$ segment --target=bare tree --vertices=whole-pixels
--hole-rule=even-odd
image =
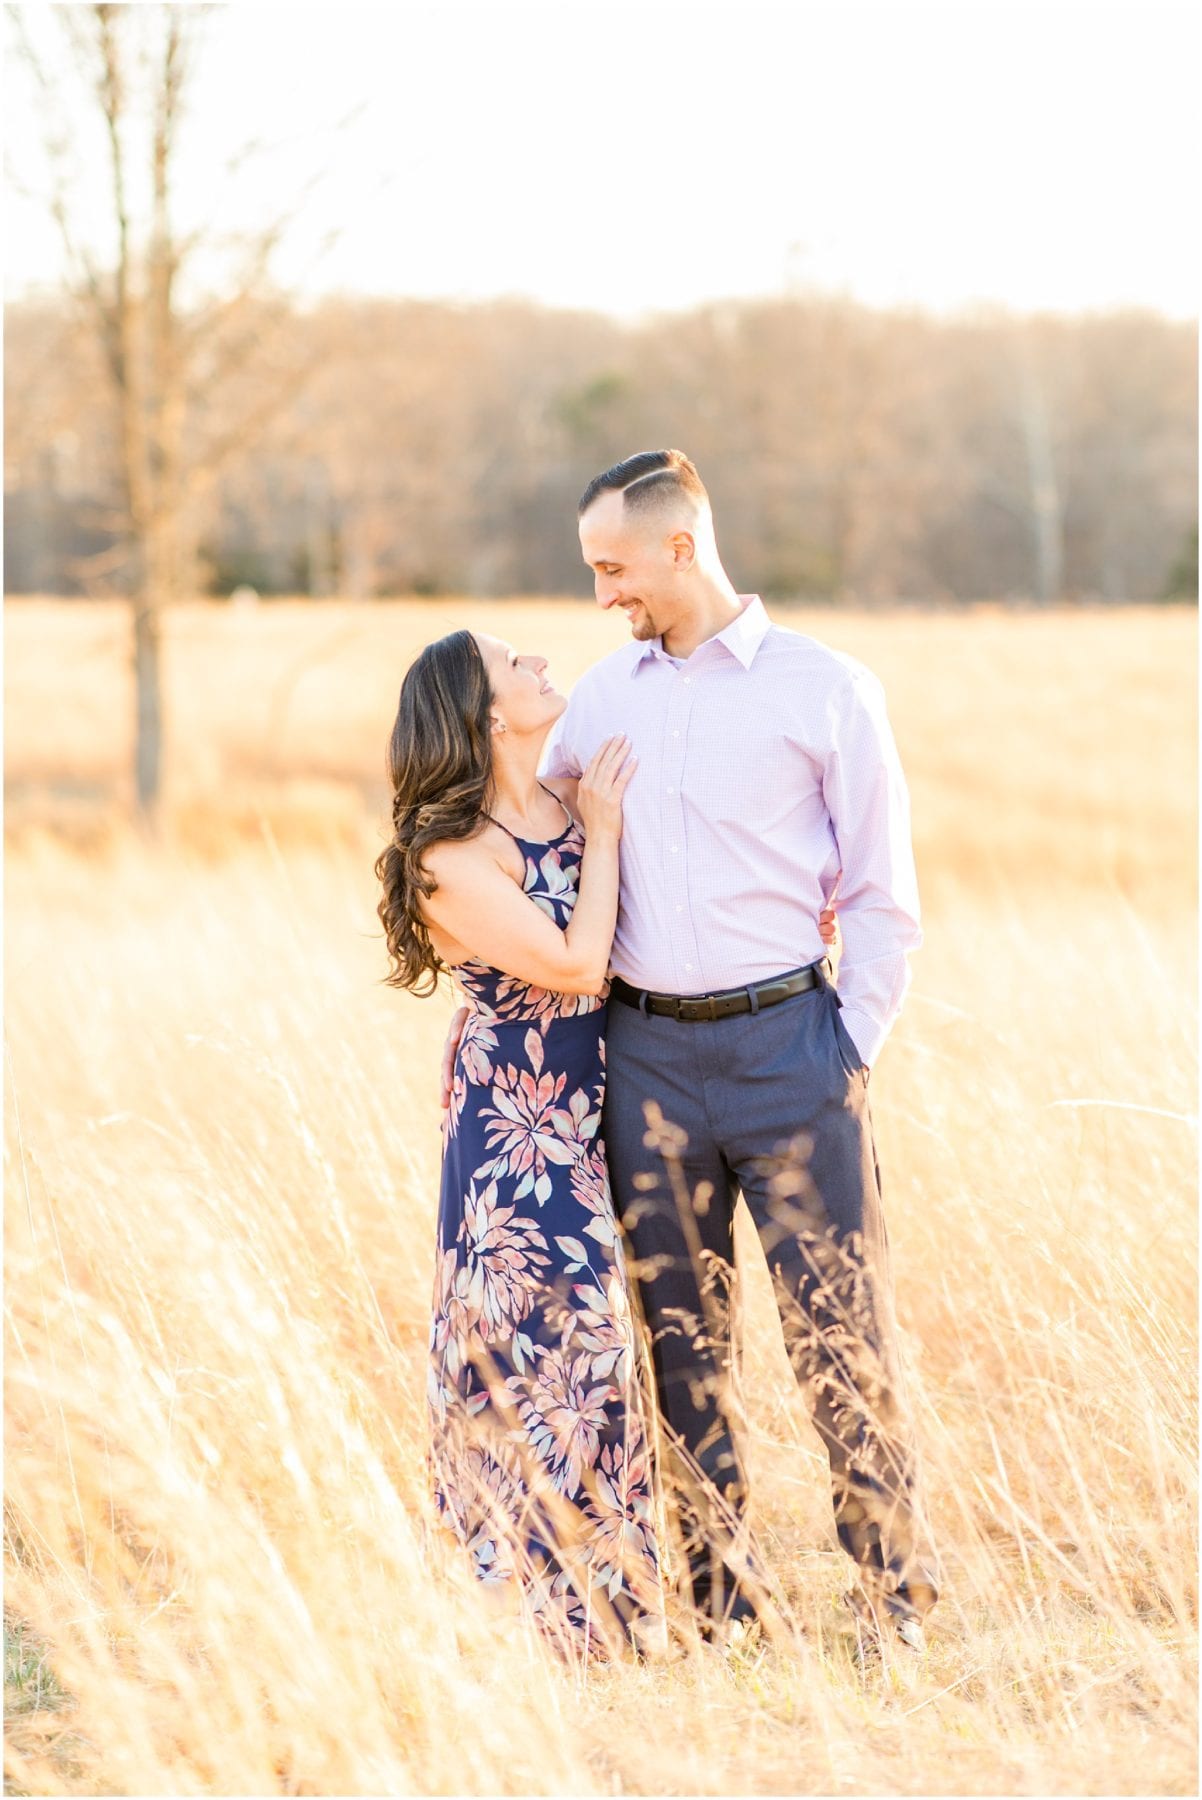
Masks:
[[[92,571],[106,581],[118,581],[131,598],[137,718],[134,784],[139,814],[148,825],[156,820],[162,777],[161,631],[163,608],[181,593],[192,565],[198,504],[230,457],[250,444],[279,407],[298,392],[313,361],[280,326],[291,310],[269,282],[271,259],[309,192],[240,244],[238,275],[217,297],[182,297],[184,270],[206,243],[205,229],[182,233],[172,213],[182,125],[207,5],[96,5],[55,7],[71,68],[82,78],[94,107],[90,121],[65,116],[51,70],[32,40],[21,7],[8,8],[20,56],[37,85],[45,131],[49,206],[65,253],[69,285],[96,334],[116,414],[121,540]],[[104,143],[111,242],[108,252],[96,248],[76,201],[81,129],[99,122]],[[237,148],[226,168],[232,174],[260,148],[248,143]],[[238,393],[239,405],[211,406],[217,387]],[[205,430],[219,410],[220,429]]]
[[[1035,554],[1035,592],[1040,604],[1047,605],[1060,598],[1062,591],[1064,556],[1063,543],[1063,509],[1048,405],[1027,332],[1017,332],[1014,347],[1016,371],[1016,404],[1025,455],[1029,489],[1029,510]]]

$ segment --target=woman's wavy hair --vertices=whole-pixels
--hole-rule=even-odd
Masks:
[[[386,983],[424,996],[434,992],[445,965],[433,947],[418,901],[434,892],[437,883],[423,870],[422,855],[436,841],[468,839],[481,830],[493,802],[493,769],[490,707],[493,697],[480,647],[470,630],[458,630],[425,647],[404,677],[388,752],[388,770],[393,787],[392,816],[394,837],[374,865],[384,891],[377,910],[384,926],[391,966]]]

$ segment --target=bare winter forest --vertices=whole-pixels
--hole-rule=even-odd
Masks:
[[[724,556],[742,588],[772,599],[918,600],[1090,598],[1151,601],[1197,593],[1196,330],[1143,311],[1039,318],[985,311],[948,320],[804,296],[709,305],[635,325],[513,301],[462,306],[400,299],[329,301],[309,310],[259,294],[207,320],[204,354],[191,355],[181,410],[178,592],[224,594],[243,584],[263,592],[353,597],[462,592],[490,595],[586,592],[573,525],[575,498],[595,471],[637,448],[677,443],[699,463],[713,497]],[[7,322],[5,562],[8,592],[120,592],[123,479],[117,408],[93,322],[63,302],[15,306]]]

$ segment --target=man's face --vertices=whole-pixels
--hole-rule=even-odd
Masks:
[[[625,613],[636,640],[650,640],[662,634],[675,621],[679,606],[677,586],[677,560],[670,531],[657,514],[627,516],[621,491],[603,490],[579,521],[582,556],[594,575],[596,603],[605,611],[616,607]]]

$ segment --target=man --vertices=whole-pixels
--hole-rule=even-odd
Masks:
[[[922,1649],[922,1619],[938,1597],[938,1574],[922,1520],[897,1364],[888,1253],[867,1093],[869,1075],[909,985],[907,954],[922,943],[905,785],[877,679],[852,659],[770,622],[758,597],[737,594],[719,559],[708,495],[693,464],[679,450],[640,452],[595,478],[579,501],[579,538],[600,607],[625,612],[634,638],[578,681],[547,756],[548,776],[578,776],[604,737],[625,731],[639,764],[625,798],[619,919],[612,953],[604,1130],[617,1214],[623,1223],[652,1347],[660,1413],[673,1452],[690,1596],[717,1636],[753,1619],[767,1581],[745,1538],[746,1482],[736,1437],[731,1340],[734,1205],[741,1189],[769,1261],[789,1354],[829,1457],[837,1535],[859,1570],[848,1600],[870,1641]],[[843,947],[837,993],[823,955],[820,915],[838,885]]]

